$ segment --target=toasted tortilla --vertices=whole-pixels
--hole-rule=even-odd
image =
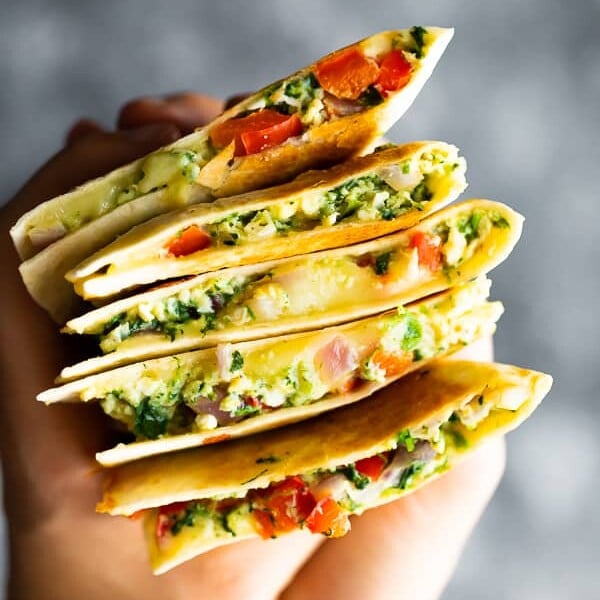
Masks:
[[[131,311],[140,311],[140,307],[150,307],[178,301],[193,290],[216,281],[228,282],[237,277],[257,277],[267,273],[267,286],[278,280],[276,273],[302,281],[302,292],[306,298],[313,293],[312,286],[323,287],[320,275],[312,276],[321,265],[326,265],[330,272],[326,296],[322,289],[314,292],[317,299],[304,314],[275,314],[271,322],[253,314],[252,320],[211,329],[203,333],[191,323],[182,325],[182,331],[174,337],[158,332],[144,331],[125,340],[113,351],[66,368],[62,371],[58,382],[64,382],[136,361],[224,343],[271,337],[312,329],[316,329],[372,315],[435,293],[490,271],[507,257],[518,240],[522,229],[522,217],[503,204],[477,199],[459,203],[438,211],[410,229],[351,247],[325,251],[253,265],[225,269],[216,273],[202,275],[117,301],[68,322],[64,330],[70,333],[99,335],[108,323]],[[459,230],[473,215],[502,223],[502,227],[480,228],[460,254],[461,258],[452,267],[446,266],[435,271],[418,265],[417,249],[410,247],[410,241],[417,231],[432,237],[440,227],[451,224]],[[348,257],[359,264],[363,260],[373,282],[360,279],[352,272],[343,272]],[[392,269],[379,276],[375,274],[372,261],[391,252]],[[325,298],[334,295],[335,303],[326,304]],[[360,275],[365,267],[356,267]]]
[[[159,394],[161,398],[171,397],[171,389],[178,388],[177,402],[183,403],[182,391],[196,382],[213,381],[210,374],[218,370],[218,385],[227,387],[226,396],[235,390],[240,376],[262,397],[265,405],[261,413],[247,415],[240,420],[203,429],[191,423],[186,426],[189,431],[168,428],[158,437],[119,445],[96,456],[103,465],[112,465],[145,456],[213,443],[293,422],[361,399],[433,359],[454,352],[481,337],[492,334],[503,311],[501,303],[487,301],[491,282],[483,277],[400,309],[400,314],[407,314],[418,321],[419,339],[408,351],[401,351],[406,328],[395,311],[318,331],[306,332],[212,348],[137,363],[77,380],[39,394],[37,399],[50,405],[54,402],[105,399],[107,412],[124,421],[132,431],[136,430],[137,417],[130,412],[144,400],[134,400],[141,393],[144,398]],[[350,347],[359,353],[351,370],[355,381],[349,391],[341,391],[332,380],[326,381],[319,374],[320,364],[328,362],[321,352],[335,340],[342,340],[338,348]],[[301,369],[311,391],[297,397],[291,392],[294,405],[273,404],[269,411],[270,394],[287,386],[282,378],[288,376],[291,367]],[[400,363],[371,372],[363,371],[362,360],[368,363],[376,352],[398,356]],[[229,377],[223,375],[224,352],[229,356],[237,355],[243,360],[239,371],[225,370]],[[311,400],[312,389],[321,391]],[[209,409],[202,409],[201,414],[211,414]],[[122,399],[129,407],[119,404]]]
[[[254,263],[348,245],[412,226],[429,214],[454,200],[466,188],[464,160],[459,157],[457,148],[442,142],[414,142],[352,159],[325,171],[310,171],[287,184],[185,209],[155,218],[135,228],[81,263],[65,275],[74,284],[76,292],[85,298],[105,298],[134,286],[171,278],[213,271],[223,268]],[[311,225],[297,230],[290,229],[281,234],[276,231],[266,237],[262,234],[237,245],[226,241],[183,255],[174,255],[167,248],[189,228],[202,229],[241,215],[271,214],[292,205],[296,215],[304,215],[308,204],[312,210],[314,202],[326,202],[331,191],[373,175],[383,179],[390,169],[395,169],[400,180],[396,189],[408,186],[416,188],[422,183],[421,166],[434,169],[428,180],[431,186],[429,200],[417,203],[392,218],[385,218],[374,208],[362,218],[360,209],[347,219],[330,225],[321,223],[318,211],[312,218]],[[411,164],[416,176],[401,174],[403,164]],[[372,191],[364,192],[365,202],[374,202]],[[402,177],[410,177],[409,183],[402,183]],[[250,227],[252,221],[242,227]]]
[[[186,501],[217,497],[242,497],[250,490],[262,488],[291,476],[318,470],[331,470],[396,447],[399,432],[423,431],[449,421],[450,417],[481,398],[493,407],[474,428],[468,428],[461,422],[451,425],[462,441],[458,445],[447,445],[444,454],[448,463],[408,489],[395,489],[393,493],[380,495],[358,510],[357,514],[405,495],[438,477],[446,468],[450,468],[492,436],[502,435],[516,428],[534,411],[551,387],[552,379],[549,375],[508,365],[452,360],[439,360],[401,379],[365,400],[304,422],[219,445],[149,458],[113,469],[108,475],[105,493],[96,510],[116,515],[130,515],[140,510]],[[183,528],[164,545],[158,546],[156,538],[156,510],[146,515],[145,529],[153,570],[159,574],[203,552],[248,537],[257,537],[259,533],[250,533],[246,536],[218,535],[210,528],[197,524]],[[267,456],[278,460],[265,460]]]
[[[116,206],[112,211],[81,225],[70,234],[62,223],[64,215],[88,214],[90,206],[101,207],[116,189],[125,189],[137,185],[140,175],[153,157],[173,152],[204,151],[211,132],[217,126],[256,107],[267,90],[277,84],[271,84],[228,110],[207,126],[150,155],[85,184],[70,192],[40,205],[24,215],[10,231],[20,257],[25,261],[21,271],[32,297],[60,323],[75,314],[78,306],[70,287],[62,281],[65,273],[94,252],[137,224],[183,205],[209,201],[213,198],[233,195],[283,182],[308,169],[329,166],[365,151],[408,109],[429,77],[453,35],[453,29],[428,27],[422,57],[414,60],[410,81],[398,92],[389,93],[381,104],[367,108],[361,113],[342,116],[307,129],[302,136],[291,138],[278,146],[245,156],[234,158],[233,143],[221,150],[203,166],[194,183],[185,186],[178,180],[158,181],[156,186],[134,200]],[[378,33],[356,44],[370,57],[389,49],[392,40],[398,36],[408,38],[410,29]],[[317,63],[313,64],[278,83],[310,74]],[[35,235],[35,229],[41,229],[41,234]]]

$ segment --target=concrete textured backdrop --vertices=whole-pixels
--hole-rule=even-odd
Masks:
[[[5,141],[0,166],[0,198],[8,199],[27,176],[59,147],[67,126],[83,114],[111,124],[120,104],[130,97],[192,88],[222,96],[256,88],[299,67],[337,47],[383,29],[422,24],[455,26],[455,38],[428,85],[390,137],[394,140],[443,139],[457,144],[469,161],[469,196],[488,197],[509,203],[527,217],[523,239],[509,260],[493,273],[495,297],[504,300],[507,310],[496,337],[497,359],[552,372],[556,383],[542,410],[509,439],[508,473],[471,541],[443,599],[544,599],[600,597],[599,553],[600,523],[596,507],[600,486],[600,444],[595,430],[600,416],[597,392],[600,383],[599,354],[600,322],[594,309],[600,289],[597,209],[600,118],[600,1],[521,0],[487,3],[474,0],[409,2],[405,1],[304,0],[294,3],[271,0],[203,2],[191,0],[153,1],[3,0],[0,6],[0,130]]]

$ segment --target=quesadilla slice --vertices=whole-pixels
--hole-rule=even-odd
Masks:
[[[124,444],[96,456],[104,464],[113,464],[153,454],[219,441],[292,422],[360,399],[434,358],[450,353],[493,331],[503,309],[499,302],[487,302],[491,281],[481,278],[441,294],[377,316],[321,330],[235,344],[225,344],[212,348],[155,359],[90,376],[41,393],[37,399],[47,403],[69,400],[98,400],[106,413],[124,424],[138,438],[136,443]]]
[[[84,261],[65,276],[75,284],[75,290],[85,298],[101,298],[116,294],[135,285],[148,284],[156,281],[296,255],[350,244],[411,226],[428,214],[454,200],[465,188],[465,160],[458,156],[458,148],[442,142],[414,142],[349,160],[326,171],[312,171],[304,174],[291,183],[169,213],[140,225]]]
[[[503,434],[519,426],[535,409],[552,386],[551,376],[511,366],[454,360],[435,361],[365,400],[298,424],[219,445],[154,457],[111,470],[104,495],[96,510],[116,515],[131,515],[146,510],[144,524],[153,572],[160,574],[197,555],[222,545],[256,537],[271,538],[302,529],[332,537],[344,535],[350,528],[349,516],[394,500],[416,490],[441,475],[492,436]]]
[[[332,165],[364,151],[407,110],[428,78],[453,35],[453,29],[414,27],[410,29],[382,32],[331,54],[290,76],[266,87],[229,109],[207,126],[145,157],[37,207],[23,216],[10,231],[18,252],[25,262],[20,271],[33,298],[62,323],[77,308],[71,289],[63,280],[64,273],[88,256],[137,224],[181,206],[248,191],[287,181],[305,170]]]
[[[446,208],[430,216],[416,226],[398,233],[354,246],[242,267],[236,267],[194,277],[112,303],[68,322],[63,331],[97,336],[104,355],[81,362],[62,371],[60,381],[65,381],[131,362],[198,348],[319,328],[377,313],[424,297],[487,272],[506,258],[518,240],[522,229],[522,217],[503,204],[485,200],[469,200]]]

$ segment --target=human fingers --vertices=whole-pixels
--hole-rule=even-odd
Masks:
[[[226,110],[232,107],[240,102],[246,98],[251,94],[249,93],[242,93],[244,94],[239,94],[229,97],[225,102],[224,110],[225,109]]]
[[[122,130],[159,123],[170,123],[178,127],[183,134],[191,133],[195,129],[209,122],[218,116],[223,111],[223,101],[208,95],[191,92],[186,92],[163,97],[144,97],[135,99],[125,104],[120,111],[117,122],[118,128]]]
[[[68,131],[65,140],[65,145],[69,145],[90,134],[105,131],[101,125],[92,119],[82,118],[75,122]]]
[[[70,144],[55,155],[39,169],[0,213],[0,225],[2,233],[6,232],[11,224],[20,216],[40,203],[63,193],[91,179],[105,174],[118,167],[134,160],[164,145],[174,141],[182,134],[174,124],[160,123],[121,132],[110,132],[102,130],[88,131],[83,135],[75,135]]]
[[[18,257],[10,241],[8,230],[21,214],[47,198],[61,193],[93,176],[99,175],[138,157],[179,136],[178,129],[168,124],[159,124],[128,132],[111,133],[95,131],[81,137],[59,153],[40,169],[0,214],[0,276],[7,292],[0,296],[0,449],[3,455],[7,510],[22,511],[33,505],[39,508],[31,514],[39,514],[52,509],[56,500],[72,482],[79,478],[88,479],[94,451],[104,447],[109,430],[89,407],[63,406],[48,409],[35,401],[35,395],[43,389],[51,386],[55,375],[67,361],[66,344],[59,336],[57,327],[29,296],[18,274]]]
[[[407,497],[366,513],[352,522],[352,531],[346,537],[329,541],[320,548],[298,574],[283,596],[285,600],[311,598],[384,600],[402,597],[430,600],[438,597],[448,582],[468,537],[476,524],[499,482],[505,467],[505,450],[503,438],[496,438],[483,446],[469,458],[436,481]]]
[[[67,512],[55,519],[48,519],[37,528],[21,532],[15,539],[12,555],[12,580],[15,584],[15,598],[83,598],[97,600],[108,598],[153,600],[158,599],[217,598],[221,600],[263,600],[277,597],[322,540],[302,531],[265,543],[261,540],[247,541],[220,548],[194,559],[159,577],[152,574],[139,521],[95,514],[89,504],[73,508],[70,498]],[[53,549],[44,552],[40,548]]]

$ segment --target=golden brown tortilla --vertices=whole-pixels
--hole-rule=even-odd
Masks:
[[[115,350],[105,355],[92,358],[64,369],[58,381],[64,382],[136,361],[218,344],[270,337],[301,331],[320,328],[365,317],[422,298],[490,271],[507,257],[520,237],[522,226],[522,217],[503,204],[479,199],[458,203],[434,213],[419,224],[405,231],[353,246],[253,265],[232,268],[199,276],[120,300],[86,314],[67,323],[66,332],[93,333],[103,324],[141,304],[152,304],[190,289],[218,275],[225,279],[243,274],[266,273],[279,266],[288,265],[310,270],[310,262],[351,256],[378,255],[392,251],[402,252],[408,247],[410,238],[417,231],[432,235],[441,223],[468,218],[470,214],[477,213],[503,218],[508,226],[482,231],[476,250],[461,263],[458,269],[448,272],[427,270],[416,280],[410,271],[410,264],[406,264],[403,284],[390,294],[381,288],[379,300],[364,301],[360,291],[348,286],[342,292],[348,301],[343,308],[325,309],[301,315],[279,315],[275,321],[262,321],[258,319],[243,326],[209,330],[205,335],[186,331],[171,341],[163,334],[148,332],[132,337]],[[369,289],[369,295],[377,290]]]
[[[426,358],[407,363],[404,369],[377,382],[362,381],[358,387],[349,393],[327,394],[318,400],[299,406],[274,408],[271,413],[265,413],[228,425],[209,430],[163,436],[157,439],[121,444],[96,456],[103,465],[112,465],[146,456],[215,442],[248,434],[306,418],[361,399],[434,358],[454,352],[481,337],[492,334],[503,310],[501,303],[487,301],[490,282],[483,277],[424,300],[411,304],[408,308],[415,314],[422,314],[435,338],[435,348]],[[218,348],[210,348],[177,355],[154,359],[130,365],[70,382],[60,387],[47,390],[38,395],[38,400],[50,404],[63,401],[89,400],[106,395],[107,390],[120,389],[148,378],[159,381],[170,381],[177,373],[188,372],[201,364],[212,370],[218,363]],[[394,313],[390,312],[326,329],[240,343],[232,346],[231,351],[238,351],[245,359],[244,370],[250,364],[249,373],[259,370],[267,375],[269,370],[259,367],[264,356],[273,355],[284,361],[305,351],[321,348],[337,335],[346,336],[357,341],[367,329],[385,324]]]
[[[309,171],[288,184],[245,194],[167,214],[142,224],[87,259],[66,274],[67,279],[73,283],[77,292],[85,298],[101,298],[111,296],[136,285],[254,263],[348,245],[412,226],[434,211],[454,200],[466,187],[464,172],[465,166],[455,147],[443,142],[413,142],[407,144],[349,160],[326,171]],[[409,159],[415,160],[431,154],[443,155],[448,165],[456,164],[457,168],[440,178],[430,200],[423,205],[423,210],[410,210],[391,220],[371,220],[342,222],[331,226],[320,225],[310,229],[289,232],[284,236],[278,235],[234,246],[210,247],[185,256],[172,256],[165,251],[166,246],[186,228],[194,226],[200,227],[238,213],[262,210],[319,195],[346,182],[392,164],[398,164]]]
[[[297,424],[219,445],[149,458],[113,469],[108,475],[106,489],[97,510],[112,514],[129,515],[140,510],[182,501],[214,497],[242,496],[250,490],[267,486],[286,477],[321,469],[334,469],[394,447],[398,433],[405,430],[414,431],[430,424],[448,421],[452,413],[482,395],[495,407],[473,430],[457,426],[466,444],[446,449],[449,468],[486,440],[514,429],[534,411],[551,387],[552,379],[549,375],[508,365],[441,359],[399,380],[366,400]],[[146,518],[147,539],[154,573],[161,573],[196,555],[223,544],[239,541],[240,537],[216,537],[209,528],[193,527],[182,529],[166,548],[158,547],[155,536],[155,515],[152,511]],[[417,489],[412,489],[378,498],[363,510],[385,503]],[[277,461],[260,460],[266,456],[277,457]],[[439,476],[436,472],[422,484]]]
[[[453,29],[427,27],[427,54],[414,65],[411,79],[406,86],[380,104],[358,114],[343,116],[310,129],[304,135],[258,153],[232,159],[233,145],[222,150],[203,167],[195,184],[183,194],[169,187],[148,193],[109,212],[44,248],[35,245],[30,237],[31,229],[48,217],[77,211],[77,205],[91,201],[99,202],[115,186],[129,185],[149,157],[142,158],[38,206],[21,217],[11,230],[11,235],[23,263],[21,272],[32,297],[60,324],[76,314],[79,306],[71,288],[63,280],[65,273],[96,251],[135,225],[186,204],[206,202],[215,197],[227,196],[284,182],[307,169],[329,166],[366,151],[376,138],[387,130],[408,109],[429,77],[453,35]],[[171,150],[195,149],[204,143],[213,128],[251,108],[265,91],[260,90],[228,110],[207,126],[150,155]],[[376,47],[400,32],[389,31],[377,34],[359,42],[362,47]],[[315,67],[314,63],[289,77],[305,75]]]

